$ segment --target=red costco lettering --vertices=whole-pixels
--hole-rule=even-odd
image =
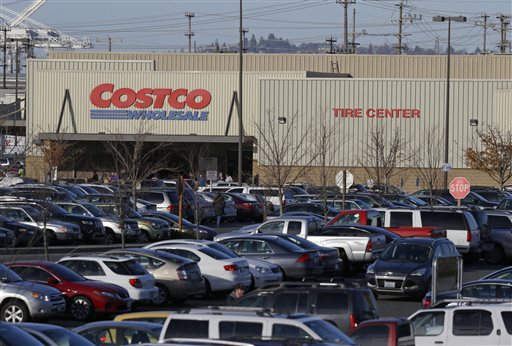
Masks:
[[[145,88],[135,91],[130,88],[120,88],[116,90],[114,84],[105,83],[97,86],[91,91],[90,100],[93,105],[98,108],[108,108],[112,106],[119,108],[127,108],[132,107],[143,109],[151,107],[158,108],[163,108],[166,101],[169,106],[175,109],[184,109],[186,106],[193,109],[203,109],[209,105],[212,97],[210,91],[203,89],[195,89],[190,91],[184,88],[176,89],[157,89]]]

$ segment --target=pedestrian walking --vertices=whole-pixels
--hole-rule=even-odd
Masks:
[[[213,202],[214,209],[215,211],[217,228],[219,228],[222,220],[222,216],[224,215],[225,202],[224,198],[221,193],[218,193]]]

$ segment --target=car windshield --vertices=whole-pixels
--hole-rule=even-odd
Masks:
[[[37,222],[41,222],[43,221],[43,217],[42,216],[41,211],[34,207],[30,206],[24,206],[23,208],[25,212],[29,214],[32,219]]]
[[[209,247],[223,253],[231,258],[237,258],[241,257],[239,255],[235,253],[227,247],[221,244],[215,243],[208,244]]]
[[[403,243],[401,244],[392,244],[386,248],[382,254],[379,259],[385,261],[399,261],[408,262],[423,263],[429,261],[431,249],[428,245],[412,244]]]
[[[43,335],[44,334],[52,340],[59,346],[88,346],[93,345],[92,343],[83,337],[64,328],[54,328],[50,329],[42,330]]]
[[[88,280],[77,273],[62,265],[56,264],[50,268],[62,281],[77,282],[85,281]]]
[[[57,205],[53,204],[48,204],[47,206],[49,211],[54,215],[63,215],[68,214],[70,213],[61,207]]]
[[[115,273],[119,275],[144,275],[148,274],[146,270],[135,260],[129,260],[125,261],[104,261],[105,265],[111,270]]]
[[[87,209],[90,213],[96,217],[101,217],[108,216],[108,214],[104,212],[104,211],[97,207],[93,204],[83,204],[83,207]]]
[[[333,325],[323,320],[315,320],[303,323],[308,327],[314,331],[323,341],[329,341],[342,342],[348,345],[353,344],[352,340],[349,338]]]
[[[18,274],[1,264],[0,265],[0,282],[4,282],[9,283],[23,281],[23,280]]]

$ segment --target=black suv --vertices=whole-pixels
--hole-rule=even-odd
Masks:
[[[359,322],[370,319],[378,318],[377,304],[371,290],[366,288],[352,288],[338,283],[292,283],[286,282],[279,285],[267,286],[248,293],[233,303],[233,306],[244,307],[272,308],[276,313],[293,314],[310,314],[328,321],[346,333],[352,332]]]

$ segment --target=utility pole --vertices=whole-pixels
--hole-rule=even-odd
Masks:
[[[10,28],[8,26],[4,25],[2,28],[3,34],[3,89],[7,89],[6,82],[7,62],[7,31],[10,31]]]
[[[403,48],[404,48],[402,44],[402,37],[403,17],[403,9],[404,3],[403,5],[403,0],[401,0],[399,5],[399,18],[398,22],[399,26],[398,35],[398,44],[397,49],[398,55],[401,55],[402,53]]]
[[[499,19],[501,24],[500,27],[500,43],[498,46],[502,54],[506,53],[507,47],[510,47],[510,43],[507,41],[506,37],[507,27],[510,23],[509,19],[512,17],[504,15],[499,15],[497,18]]]
[[[335,43],[337,42],[336,38],[332,35],[330,35],[330,36],[326,38],[326,41],[329,45],[329,49],[328,54],[333,54],[335,53],[334,44]]]
[[[351,44],[352,48],[352,54],[356,54],[356,15],[356,10],[354,7],[353,11],[353,15],[352,30],[352,40]]]
[[[106,42],[108,46],[108,52],[112,52],[112,44],[114,40],[113,38],[108,35],[106,40],[98,39],[97,37],[96,42]],[[116,42],[122,42],[122,39],[118,39],[120,40]]]
[[[247,28],[243,28],[242,31],[243,38],[243,42],[242,49],[243,53],[245,53],[248,51],[248,47],[247,49],[245,42],[246,42],[246,33],[250,32],[249,31]]]
[[[196,33],[192,32],[192,18],[196,17],[194,12],[185,12],[185,15],[188,19],[188,32],[184,33],[186,34],[184,35],[188,37],[188,52],[191,53],[192,51],[192,36],[195,36],[195,34]]]
[[[487,29],[488,27],[487,20],[490,16],[485,13],[478,18],[483,18],[483,24],[480,25],[483,27],[483,49],[482,54],[487,54]]]
[[[348,6],[356,3],[355,0],[336,0],[336,4],[341,4],[344,8],[344,30],[343,53],[348,53],[348,44],[349,46],[348,39]]]

